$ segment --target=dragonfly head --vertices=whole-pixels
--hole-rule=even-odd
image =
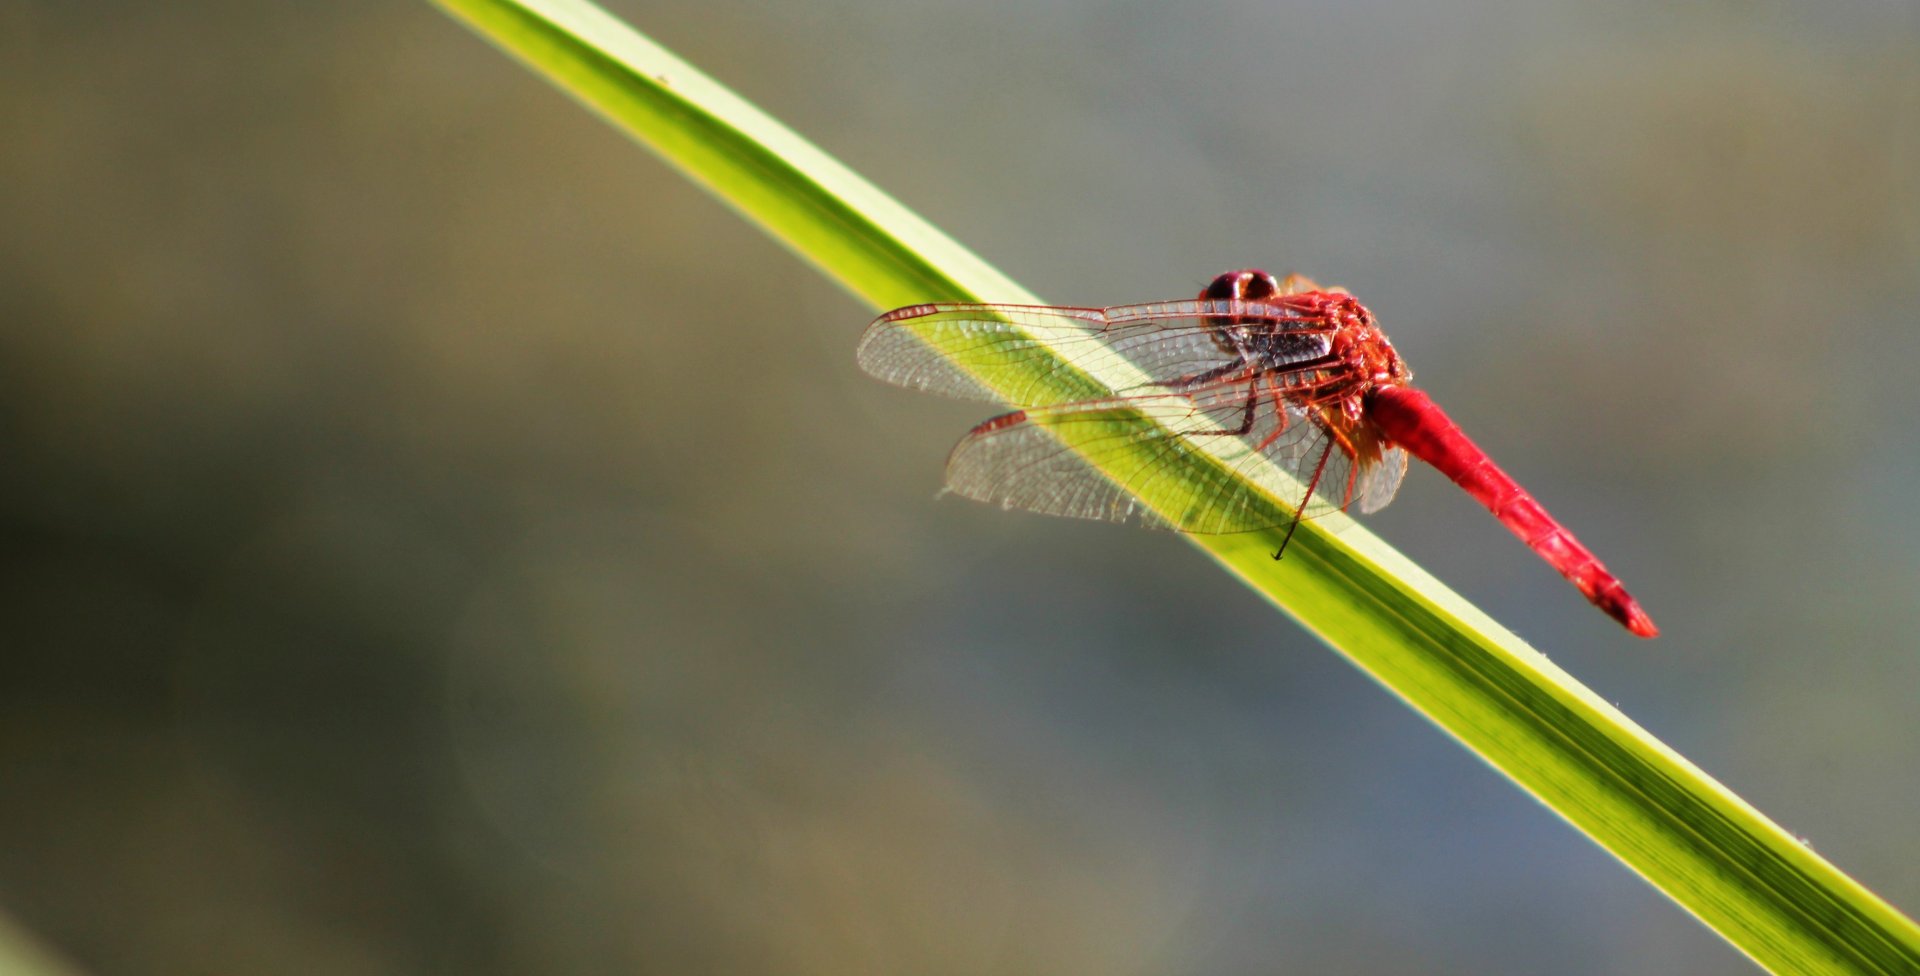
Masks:
[[[1248,269],[1219,274],[1200,294],[1201,301],[1235,301],[1278,306],[1285,310],[1284,320],[1300,330],[1292,334],[1290,326],[1277,326],[1273,314],[1209,316],[1217,333],[1215,342],[1228,352],[1255,353],[1293,359],[1275,346],[1285,335],[1317,334],[1318,355],[1330,354],[1343,362],[1351,374],[1370,384],[1403,385],[1411,380],[1411,372],[1400,359],[1369,310],[1342,287],[1323,287],[1300,275],[1290,275],[1283,281],[1264,271]]]
[[[1283,294],[1282,285],[1269,273],[1255,269],[1245,269],[1224,273],[1215,278],[1199,293],[1199,300],[1205,302],[1229,302],[1262,305],[1275,301]],[[1212,341],[1224,352],[1245,357],[1255,356],[1263,334],[1268,331],[1266,324],[1271,318],[1271,314],[1212,314],[1205,318],[1212,332]]]
[[[1272,274],[1256,269],[1245,269],[1225,273],[1218,276],[1200,293],[1200,300],[1235,300],[1253,302],[1262,302],[1283,294],[1281,284]]]

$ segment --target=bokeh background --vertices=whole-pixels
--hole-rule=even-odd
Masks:
[[[1747,973],[1746,960],[1172,536],[1009,514],[933,497],[947,447],[987,411],[876,385],[851,363],[866,310],[696,188],[425,3],[0,1],[0,902],[27,931],[91,973]],[[611,8],[785,120],[1044,296],[1089,305],[1186,295],[1219,270],[1253,264],[1348,285],[1374,308],[1428,390],[1625,578],[1666,631],[1656,644],[1628,639],[1439,476],[1420,469],[1373,527],[1896,905],[1920,907],[1920,188],[1920,9],[1908,0],[1709,3],[1190,3],[611,2]]]

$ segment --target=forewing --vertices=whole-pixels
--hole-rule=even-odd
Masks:
[[[1134,393],[1186,382],[1240,360],[1237,352],[1218,343],[1208,316],[1224,316],[1310,331],[1314,325],[1284,306],[1234,301],[1178,301],[1114,307],[1106,309],[986,304],[926,304],[894,310],[876,319],[863,336],[856,355],[863,370],[887,382],[948,396],[1025,406],[1044,406],[1061,402],[1062,373],[1144,373],[1144,382],[1115,392]],[[991,388],[997,380],[1004,392]]]
[[[1252,394],[1250,384],[1219,384],[1201,391],[1081,402],[1019,411],[981,424],[955,447],[947,467],[947,488],[954,493],[990,504],[1061,516],[1122,522],[1203,534],[1220,534],[1263,529],[1291,519],[1309,482],[1314,486],[1302,516],[1308,519],[1357,505],[1370,512],[1389,499],[1405,466],[1404,454],[1391,450],[1383,463],[1357,465],[1330,436],[1312,412],[1271,396]],[[1163,516],[1137,500],[1142,495],[1193,499],[1187,511]],[[1278,508],[1243,490],[1244,479],[1266,486],[1284,505]],[[1151,412],[1175,432],[1139,422],[1141,412]],[[1079,448],[1068,448],[1055,429]]]

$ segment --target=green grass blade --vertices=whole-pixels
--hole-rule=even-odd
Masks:
[[[1275,533],[1189,538],[1218,562],[1765,967],[1784,973],[1920,973],[1920,929],[1361,527],[1307,523],[1293,540],[1287,561],[1272,561]],[[585,0],[436,0],[441,6],[629,133],[876,308],[936,300],[1038,301],[1027,292],[779,123]],[[1196,448],[1142,499],[1161,512],[1178,512],[1218,477],[1220,459]],[[1032,364],[1019,381],[1052,383],[1060,396],[1088,395],[1125,379],[1123,362],[1112,371],[1047,380]],[[1268,485],[1235,484],[1251,504],[1277,504]]]
[[[80,976],[82,972],[9,915],[0,914],[0,976]]]

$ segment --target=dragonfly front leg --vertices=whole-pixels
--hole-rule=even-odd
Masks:
[[[1154,385],[1179,393],[1186,393],[1226,379],[1237,378],[1236,374],[1246,373],[1249,377],[1254,366],[1248,359],[1242,359],[1198,373]],[[1257,384],[1249,383],[1248,395],[1243,407],[1241,421],[1237,428],[1190,432],[1188,436],[1242,436],[1250,432],[1254,425],[1257,407],[1261,397]]]
[[[1244,357],[1217,367],[1164,382],[1157,382],[1150,385],[1177,392],[1184,393],[1218,381],[1242,375],[1250,378],[1256,369],[1256,363]]]
[[[1284,393],[1272,376],[1268,376],[1266,383],[1274,403],[1276,422],[1274,431],[1266,436],[1255,450],[1263,453],[1288,429],[1289,421],[1284,400]]]
[[[1187,436],[1193,437],[1204,436],[1243,436],[1249,433],[1254,426],[1257,408],[1263,395],[1254,387],[1250,387],[1248,396],[1245,402],[1240,426],[1232,429],[1223,428],[1218,430],[1190,432]]]

